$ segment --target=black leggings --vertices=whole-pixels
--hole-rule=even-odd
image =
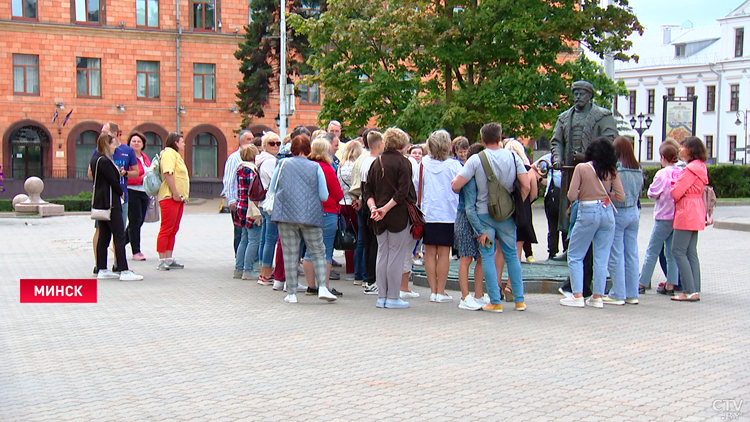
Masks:
[[[111,221],[99,221],[99,236],[97,244],[97,268],[100,270],[107,269],[107,260],[108,246],[112,238],[114,238],[115,256],[115,266],[118,270],[123,271],[128,270],[128,265],[125,253],[125,240],[124,225],[121,208],[113,208],[110,213],[111,217]]]
[[[141,252],[140,243],[141,228],[144,222],[145,215],[148,209],[149,197],[145,192],[128,189],[129,198],[128,217],[128,225],[126,231],[127,241],[130,243],[132,252],[134,254]]]

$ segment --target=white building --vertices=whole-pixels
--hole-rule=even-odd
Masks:
[[[747,0],[725,17],[718,19],[718,25],[704,28],[692,28],[689,22],[682,26],[663,26],[658,30],[646,31],[642,37],[635,37],[632,52],[640,56],[639,62],[617,63],[615,69],[615,79],[623,79],[629,91],[628,96],[618,98],[615,104],[620,115],[627,121],[641,113],[653,120],[650,129],[644,132],[640,148],[636,144],[636,155],[640,154],[642,162],[659,163],[659,145],[663,140],[664,96],[681,97],[697,96],[695,130],[695,135],[704,140],[714,163],[747,162],[744,151],[733,150],[747,146],[747,114],[750,109],[750,45],[745,34],[745,28],[750,29],[750,0]],[[638,135],[634,130],[623,134],[633,135],[637,143]]]

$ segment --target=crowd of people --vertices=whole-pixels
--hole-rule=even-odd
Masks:
[[[502,312],[502,297],[513,301],[515,310],[525,311],[522,259],[534,264],[532,245],[537,242],[530,209],[542,186],[548,226],[548,259],[567,260],[571,275],[560,304],[572,307],[637,304],[639,295],[650,286],[655,264],[663,255],[667,280],[656,289],[678,301],[700,301],[700,267],[696,249],[698,233],[705,227],[706,217],[702,195],[707,179],[705,146],[699,138],[689,137],[679,144],[668,139],[660,148],[662,169],[656,175],[647,195],[656,202],[654,228],[640,269],[637,242],[643,173],[628,137],[599,137],[589,144],[572,174],[567,192],[561,190],[561,168],[547,155],[532,163],[520,141],[504,137],[500,123],[488,123],[480,129],[481,142],[471,145],[465,137],[451,138],[449,131],[437,130],[421,145],[413,145],[408,134],[399,128],[369,129],[340,147],[341,123],[332,120],[326,130],[311,132],[301,125],[283,139],[270,131],[258,137],[247,131],[239,132],[239,148],[226,159],[222,194],[231,213],[235,257],[234,278],[248,280],[286,292],[285,301],[296,304],[301,293],[332,303],[343,295],[329,284],[340,277],[334,268],[343,266],[333,259],[334,245],[345,250],[345,276],[368,295],[376,295],[378,308],[409,308],[409,300],[421,296],[410,288],[410,274],[414,265],[424,265],[432,303],[454,303],[454,298],[445,291],[451,259],[459,259],[460,309]],[[145,260],[139,234],[148,210],[158,206],[162,222],[156,244],[159,257],[158,269],[165,271],[185,268],[173,258],[175,239],[190,190],[189,176],[182,154],[186,143],[180,134],[171,132],[153,164],[146,154],[147,138],[135,131],[121,144],[119,128],[113,123],[104,124],[89,168],[94,182],[92,207],[112,209],[110,220],[98,222],[93,244],[99,279],[142,280],[128,268],[125,247],[129,242],[134,260]],[[155,198],[147,196],[143,177],[156,170],[162,181]],[[560,195],[564,193],[569,203],[570,228],[558,229]],[[107,265],[107,249],[112,240],[115,262],[111,271]],[[474,292],[470,292],[469,271],[474,260]],[[506,264],[508,280],[501,277]],[[613,287],[605,289],[608,275]]]

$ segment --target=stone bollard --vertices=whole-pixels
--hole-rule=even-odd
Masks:
[[[51,204],[41,199],[41,194],[44,188],[44,183],[39,177],[29,177],[24,184],[24,188],[28,195],[17,195],[13,200],[13,207],[17,217],[37,215],[42,217],[55,216],[64,216],[64,206],[57,204]]]

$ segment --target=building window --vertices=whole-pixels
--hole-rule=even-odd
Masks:
[[[738,111],[739,109],[739,88],[740,88],[738,84],[732,84],[734,85],[730,85],[730,111]]]
[[[25,94],[39,95],[39,76],[38,55],[33,55],[13,54],[13,79],[14,93]]]
[[[654,140],[653,136],[646,136],[646,143],[647,141],[646,149],[647,149],[646,153],[646,157],[649,161],[653,160],[653,154]]]
[[[729,138],[729,161],[733,163],[736,159],[736,157],[737,137],[733,135],[731,135],[727,138]]]
[[[706,135],[705,138],[706,150],[707,148],[708,156],[709,158],[713,156],[713,135]]]
[[[192,0],[193,24],[193,28],[196,30],[211,31],[216,31],[216,0]]]
[[[77,95],[80,97],[101,97],[101,66],[100,59],[92,58],[82,58],[80,57],[76,59],[77,81]]]
[[[636,100],[637,98],[635,89],[631,91],[629,91],[629,115],[636,115]]]
[[[100,23],[100,17],[103,0],[73,0],[75,4],[75,21],[78,23]]]
[[[15,19],[22,19],[37,20],[37,0],[12,0],[12,17]]]
[[[154,99],[159,98],[160,93],[159,74],[159,62],[147,61],[137,61],[137,98],[150,98]]]
[[[97,149],[97,141],[99,134],[98,132],[89,130],[82,133],[76,138],[75,151],[76,172],[75,179],[88,179],[87,173],[93,152]]]
[[[649,90],[648,91],[648,114],[654,114],[655,112],[655,90],[651,89]]]
[[[707,100],[706,107],[706,111],[709,112],[715,111],[716,88],[715,86],[706,86],[706,96]]]
[[[208,100],[212,101],[215,100],[215,65],[213,64],[194,63],[194,99],[203,100]]]
[[[678,57],[685,57],[686,55],[686,45],[684,44],[679,44],[675,45],[675,56]]]
[[[163,149],[163,142],[160,136],[157,134],[153,132],[144,132],[144,136],[146,137],[147,141],[147,145],[155,146],[156,147],[160,149]]]
[[[216,138],[210,133],[204,132],[199,134],[194,138],[192,146],[193,150],[192,168],[193,166],[192,177],[209,177],[213,178],[217,177],[218,156],[218,144]]]
[[[667,96],[669,100],[674,99],[675,95],[675,88],[667,88]]]
[[[688,100],[692,100],[695,95],[695,87],[691,86],[687,86],[689,87],[686,87],[686,95],[688,99]]]
[[[735,57],[742,57],[744,54],[744,28],[735,28]]]
[[[157,28],[159,27],[159,4],[158,0],[136,0],[136,22],[137,26]]]
[[[320,100],[319,89],[318,84],[314,84],[309,86],[302,84],[299,87],[299,99],[301,103],[306,103],[319,104]]]
[[[316,18],[320,17],[321,11],[321,0],[300,0],[300,7],[297,12],[304,18]]]

